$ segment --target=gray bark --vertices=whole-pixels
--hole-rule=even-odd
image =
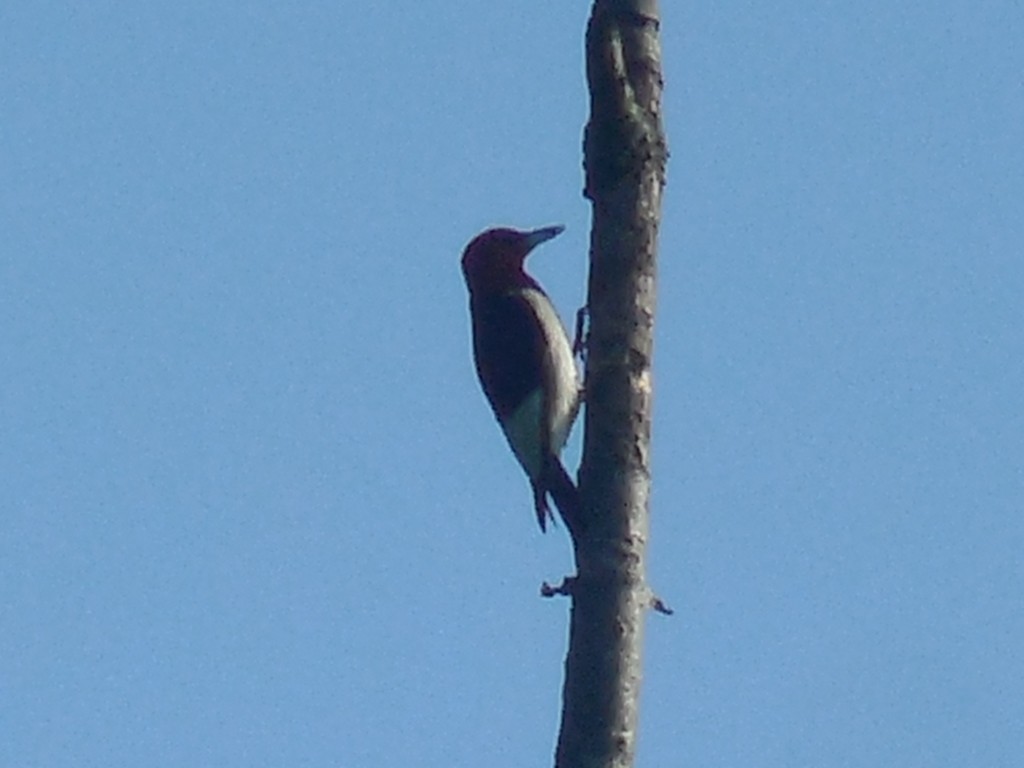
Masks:
[[[588,297],[590,328],[587,342],[585,439],[580,478],[583,511],[572,532],[578,574],[565,586],[572,599],[569,649],[566,660],[562,719],[556,754],[555,768],[622,768],[633,765],[636,745],[643,625],[652,597],[645,578],[645,552],[648,534],[652,384],[651,372],[655,292],[656,249],[667,153],[661,117],[662,84],[659,33],[660,19],[656,0],[595,0],[586,35],[586,64],[591,103],[584,139],[585,194],[593,206]]]

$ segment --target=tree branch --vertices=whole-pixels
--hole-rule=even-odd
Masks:
[[[586,53],[591,112],[584,136],[585,195],[593,206],[588,303],[590,322],[586,362],[586,412],[583,460],[580,475],[583,515],[573,540],[578,575],[562,588],[573,600],[556,768],[632,767],[635,750],[643,620],[654,599],[645,581],[650,468],[652,338],[655,302],[655,257],[667,152],[661,117],[662,78],[658,35],[660,19],[656,0],[595,0],[587,30]]]

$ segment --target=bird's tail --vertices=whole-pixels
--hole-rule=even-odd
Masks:
[[[550,495],[570,531],[578,530],[578,523],[580,519],[580,494],[575,484],[557,456],[551,456],[547,463],[543,483],[534,486],[536,512],[542,532],[546,529],[546,519],[549,515],[554,519],[548,508],[545,496]]]

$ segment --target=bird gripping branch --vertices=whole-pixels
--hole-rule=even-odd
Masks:
[[[580,390],[571,343],[554,307],[540,285],[524,271],[524,260],[535,247],[564,231],[560,225],[525,232],[509,229],[491,229],[480,234],[467,245],[462,257],[462,269],[469,292],[475,364],[481,385],[515,456],[530,479],[537,518],[543,532],[551,513],[546,500],[550,494],[570,529],[578,518],[579,492],[559,458],[580,406]]]

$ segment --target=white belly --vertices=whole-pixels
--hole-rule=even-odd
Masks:
[[[534,309],[544,335],[547,358],[544,363],[552,388],[549,406],[551,417],[550,429],[547,441],[551,451],[557,456],[565,444],[579,408],[579,388],[575,361],[567,334],[550,301],[541,293],[533,289],[523,289],[520,294]],[[505,431],[512,448],[527,474],[534,480],[539,478],[542,464],[540,436],[544,424],[542,391],[538,390],[526,398],[505,424]]]

